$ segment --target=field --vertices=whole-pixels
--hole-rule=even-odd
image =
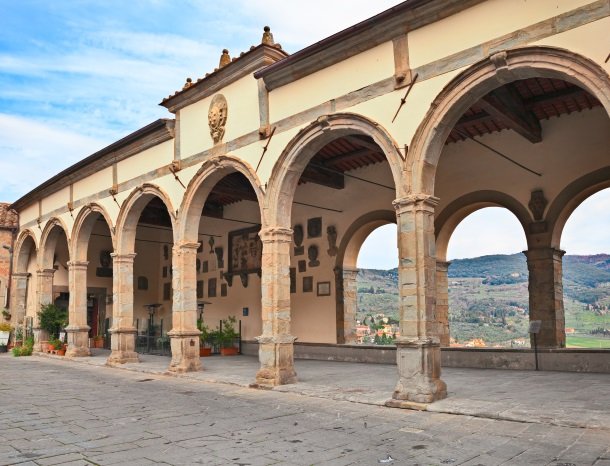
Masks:
[[[449,319],[451,337],[460,345],[476,338],[484,340],[487,346],[513,347],[529,347],[529,304],[527,263],[523,254],[498,255],[452,261],[448,274],[449,284]],[[610,347],[610,255],[599,254],[591,256],[565,256],[563,277],[565,320],[566,328],[575,329],[575,334],[568,337],[568,344],[574,347],[595,348]],[[397,270],[381,270],[361,269],[357,278],[358,296],[358,317],[361,321],[367,316],[384,315],[393,321],[398,321],[398,303]],[[604,330],[608,338],[602,337]]]

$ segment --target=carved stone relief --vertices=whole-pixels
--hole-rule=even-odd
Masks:
[[[215,145],[221,142],[224,136],[228,113],[228,106],[225,97],[221,94],[217,94],[213,98],[210,104],[208,115],[208,120],[210,131],[210,133]]]
[[[308,262],[309,267],[316,267],[320,265],[320,263],[318,259],[318,248],[316,245],[312,245],[308,247],[308,252],[309,264]]]
[[[327,251],[330,257],[331,256],[336,256],[338,252],[338,249],[336,245],[337,238],[337,234],[336,227],[334,226],[328,226],[327,229],[327,236],[329,247]]]
[[[303,247],[304,233],[303,226],[299,224],[294,226],[293,231],[293,238],[295,243],[294,252],[294,256],[299,256],[304,254],[304,245]]]
[[[534,217],[535,221],[540,221],[543,219],[544,211],[548,202],[544,195],[542,190],[536,190],[532,191],[530,200],[528,206]]]

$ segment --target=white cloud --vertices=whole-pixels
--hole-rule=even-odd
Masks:
[[[101,148],[105,145],[103,141],[78,134],[43,124],[33,120],[4,114],[0,114],[0,201],[6,201],[11,202],[51,177],[79,160]]]

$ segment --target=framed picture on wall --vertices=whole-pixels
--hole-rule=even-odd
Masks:
[[[229,243],[228,272],[234,275],[242,273],[254,273],[259,272],[261,268],[262,244],[258,235],[261,226],[256,226],[248,228],[229,232],[228,237]]]
[[[303,291],[304,293],[313,291],[313,277],[311,276],[305,276],[307,277],[303,277]]]
[[[328,282],[318,282],[317,285],[317,296],[330,296],[331,292],[330,285],[331,287],[330,282],[326,281]]]

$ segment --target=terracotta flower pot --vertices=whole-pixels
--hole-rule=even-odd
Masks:
[[[233,356],[238,354],[238,348],[234,347],[229,347],[227,348],[221,348],[221,350],[220,351],[222,356]]]
[[[94,339],[94,348],[103,348],[104,346],[104,339],[102,338],[96,339],[98,338]]]
[[[211,356],[211,348],[207,347],[199,347],[200,357],[206,357]]]
[[[65,356],[66,350],[65,348],[61,348],[63,349],[56,350],[56,354],[60,356]]]

